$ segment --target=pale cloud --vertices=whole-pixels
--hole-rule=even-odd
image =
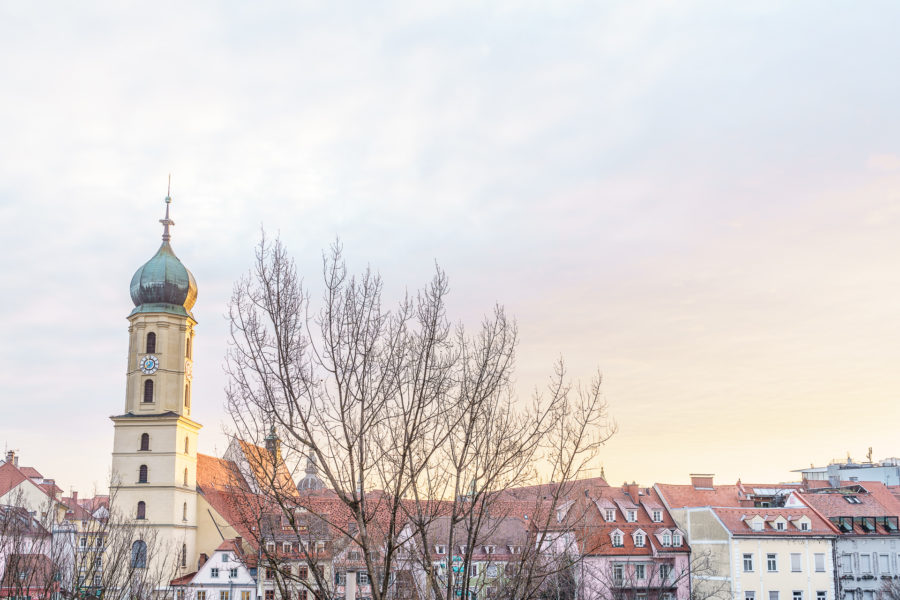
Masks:
[[[260,224],[280,232],[314,288],[322,249],[339,234],[354,267],[378,267],[393,295],[426,282],[437,259],[451,276],[453,313],[471,325],[498,300],[519,317],[522,334],[519,381],[524,394],[542,381],[561,352],[581,378],[601,367],[613,413],[622,429],[602,459],[613,479],[678,480],[692,470],[712,470],[730,478],[787,478],[786,469],[874,445],[876,454],[893,454],[897,349],[897,231],[900,81],[884,74],[897,71],[896,5],[663,3],[415,3],[156,4],[140,7],[101,3],[47,7],[18,2],[0,7],[3,94],[0,98],[0,230],[10,252],[4,271],[0,436],[44,471],[79,487],[104,479],[112,437],[107,416],[121,410],[129,277],[156,249],[166,176],[173,172],[175,248],[200,283],[195,402],[206,452],[221,444],[224,312],[232,281],[248,268]],[[840,416],[849,403],[882,416],[859,427]],[[52,441],[79,451],[60,456]]]

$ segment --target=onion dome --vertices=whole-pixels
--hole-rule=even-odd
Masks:
[[[162,238],[163,242],[156,254],[135,272],[130,284],[130,294],[135,307],[131,314],[164,312],[194,318],[190,311],[197,299],[197,285],[193,276],[174,253],[169,242],[171,238],[169,228],[175,224],[169,217],[169,206],[172,197],[166,195],[166,217],[159,222],[163,224],[164,229]]]

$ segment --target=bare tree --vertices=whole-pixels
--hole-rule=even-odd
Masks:
[[[560,362],[547,391],[524,402],[517,400],[511,386],[518,329],[501,308],[496,306],[473,335],[460,325],[452,325],[446,314],[448,278],[439,267],[427,287],[402,299],[392,311],[383,306],[381,278],[367,269],[359,278],[348,274],[338,243],[323,258],[324,293],[320,310],[311,310],[310,297],[280,241],[262,238],[252,271],[235,285],[230,305],[231,340],[227,358],[227,402],[238,437],[259,442],[274,425],[281,437],[281,453],[274,459],[295,467],[305,456],[314,458],[335,504],[300,498],[295,490],[286,490],[276,475],[262,492],[290,520],[301,507],[326,521],[332,534],[332,565],[337,565],[342,552],[359,552],[358,570],[375,600],[392,596],[396,572],[415,565],[430,597],[472,597],[479,582],[472,577],[475,548],[490,536],[492,526],[509,516],[504,490],[543,479],[558,482],[534,498],[534,518],[524,526],[531,536],[514,569],[518,598],[538,597],[549,572],[545,569],[550,519],[555,506],[611,433],[598,377],[586,388],[571,385]],[[460,549],[461,569],[436,572],[432,552],[436,545]],[[450,520],[435,540],[437,519]],[[336,572],[332,579],[337,587],[342,577]]]

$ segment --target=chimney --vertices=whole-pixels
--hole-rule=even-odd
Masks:
[[[198,571],[208,560],[208,555],[205,553],[201,553],[199,557],[198,564]]]
[[[5,460],[6,463],[10,463],[17,467],[18,464],[18,460],[16,456],[15,451],[11,450],[7,452]]]
[[[639,497],[639,487],[633,480],[631,484],[627,483],[623,484],[623,489],[625,493],[629,495],[633,503],[638,503]]]
[[[72,499],[73,503],[77,505],[78,503],[78,492],[74,490],[72,492]]]
[[[242,543],[242,537],[239,536],[234,538],[235,544],[238,550],[242,551],[243,548]]]
[[[695,490],[710,490],[714,489],[713,481],[714,475],[712,474],[690,474],[691,483]]]

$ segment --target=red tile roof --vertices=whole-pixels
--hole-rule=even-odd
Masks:
[[[835,535],[839,532],[830,522],[820,516],[815,510],[808,508],[760,507],[743,507],[737,508],[715,507],[713,511],[719,518],[725,527],[734,535],[781,537]],[[757,515],[770,522],[781,516],[790,521],[785,530],[781,531],[766,525],[762,531],[754,531],[748,523]],[[806,531],[801,530],[791,523],[804,516],[810,519],[810,529]]]

